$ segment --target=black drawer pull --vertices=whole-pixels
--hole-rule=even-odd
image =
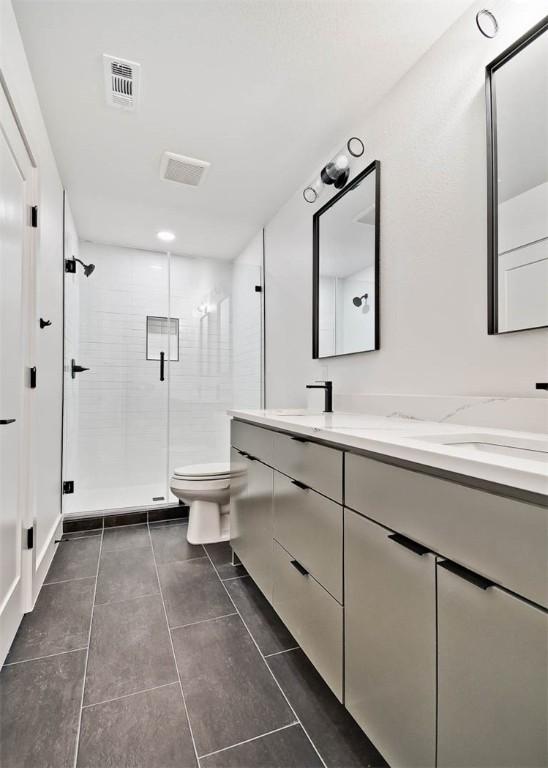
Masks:
[[[293,484],[299,488],[306,491],[310,490],[309,486],[299,481],[291,479],[291,483]]]
[[[421,556],[428,554],[430,550],[417,542],[399,533],[389,534],[388,538],[396,543],[417,554]]]
[[[484,590],[496,586],[496,583],[450,560],[445,560],[438,563],[439,567],[443,568],[466,581]]]
[[[309,573],[299,562],[295,560],[291,560],[291,565],[295,567],[295,569],[301,573],[303,575],[307,576],[310,574]]]
[[[303,437],[291,436],[291,438],[290,439],[296,442],[298,442],[303,444],[307,444],[309,441]]]

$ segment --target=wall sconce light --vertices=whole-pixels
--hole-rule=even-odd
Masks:
[[[339,152],[322,169],[318,178],[311,184],[304,189],[303,196],[306,202],[313,203],[317,201],[326,186],[332,185],[337,189],[343,188],[349,179],[352,159],[359,157],[364,154],[364,145],[360,138],[355,137],[351,137],[346,143],[345,147]]]
[[[499,28],[498,21],[492,12],[486,9],[482,9],[476,13],[476,23],[478,28],[482,35],[491,39],[495,37]]]

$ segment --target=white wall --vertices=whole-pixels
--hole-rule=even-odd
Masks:
[[[61,503],[62,351],[63,347],[62,302],[63,271],[62,188],[21,39],[10,0],[0,0],[0,70],[37,166],[39,219],[36,285],[36,315],[51,320],[52,326],[43,330],[36,329],[35,344],[35,362],[38,372],[38,387],[34,394],[33,413],[34,496],[33,509],[28,512],[36,522],[35,569],[42,575],[53,552],[52,541],[60,517]],[[35,593],[39,585],[34,584]]]
[[[263,294],[255,291],[255,285],[262,286],[263,253],[262,230],[255,237],[233,263],[232,278],[232,361],[233,407],[237,408],[260,409],[262,404],[262,300]]]
[[[548,332],[544,329],[496,337],[487,336],[486,233],[487,228],[484,66],[546,13],[546,3],[535,0],[525,3],[497,0],[489,6],[499,19],[501,31],[493,41],[482,37],[475,26],[475,12],[483,6],[476,2],[371,112],[349,124],[337,145],[353,134],[365,139],[366,152],[355,174],[374,159],[381,160],[381,351],[323,362],[311,360],[312,216],[318,206],[304,203],[301,189],[329,157],[318,158],[317,169],[311,169],[301,186],[266,227],[266,336],[267,406],[304,406],[306,383],[329,375],[337,392],[387,392],[535,395],[534,382],[546,380]]]

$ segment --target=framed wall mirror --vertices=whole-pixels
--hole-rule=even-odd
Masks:
[[[379,309],[380,207],[380,161],[374,161],[342,190],[317,211],[313,218],[313,358],[323,358],[378,350],[380,343]]]
[[[488,166],[488,333],[493,334],[521,331],[548,326],[548,18],[546,18],[488,65],[486,71]]]

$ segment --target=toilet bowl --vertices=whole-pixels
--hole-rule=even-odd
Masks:
[[[190,465],[175,469],[170,481],[170,489],[175,496],[190,505],[187,539],[192,545],[225,541],[230,538],[230,500],[231,488],[240,481],[245,470],[238,467],[231,467],[230,463],[211,463]]]

